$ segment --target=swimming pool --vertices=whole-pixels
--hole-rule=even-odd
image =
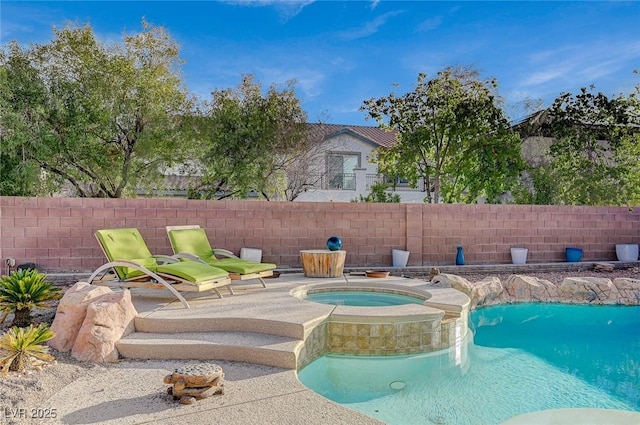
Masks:
[[[640,411],[640,307],[605,307],[543,304],[497,306],[478,310],[470,314],[470,326],[474,331],[474,339],[447,351],[413,356],[375,357],[323,356],[299,372],[299,379],[310,388],[330,399],[390,424],[445,424],[454,425],[497,424],[522,413],[548,409],[585,407]]]
[[[362,291],[332,291],[309,293],[305,296],[304,300],[325,304],[355,306],[393,306],[409,304],[423,304],[425,300],[411,296],[393,293],[379,292],[360,290]]]

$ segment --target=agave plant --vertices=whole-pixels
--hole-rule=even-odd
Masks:
[[[32,325],[26,328],[13,327],[0,337],[0,374],[5,375],[10,371],[23,371],[27,369],[40,369],[45,365],[56,359],[49,352],[49,347],[41,344],[46,341],[52,339],[55,335],[53,331],[49,328],[47,324],[40,324],[37,328]]]
[[[3,276],[0,280],[0,310],[3,314],[0,320],[2,324],[10,312],[14,312],[15,314],[12,326],[25,327],[31,324],[31,310],[38,307],[47,307],[47,302],[60,298],[60,290],[51,283],[46,280],[46,275],[34,269],[28,269],[14,271],[9,275]]]

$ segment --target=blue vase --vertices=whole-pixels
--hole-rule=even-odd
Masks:
[[[327,247],[330,251],[336,251],[341,249],[342,247],[342,241],[340,237],[336,236],[331,236],[327,241],[326,245]]]
[[[458,265],[465,265],[465,260],[464,256],[463,247],[462,246],[458,246],[457,248],[457,252],[455,264]]]

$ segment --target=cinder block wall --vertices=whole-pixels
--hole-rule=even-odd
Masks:
[[[629,212],[628,208],[496,205],[446,205],[264,202],[258,201],[202,201],[179,199],[105,199],[0,197],[0,259],[15,258],[18,263],[32,262],[45,271],[89,271],[104,263],[104,257],[93,235],[96,229],[130,227],[139,228],[153,253],[170,254],[171,250],[165,231],[167,225],[197,224],[205,228],[214,247],[222,247],[238,253],[242,247],[263,249],[263,261],[275,262],[282,267],[300,267],[299,250],[322,248],[330,235],[342,236],[349,266],[385,267],[391,265],[391,249],[410,250],[409,265],[443,265],[455,263],[456,246],[463,245],[467,264],[510,263],[509,247],[525,247],[529,249],[528,263],[565,261],[564,247],[575,246],[584,249],[584,260],[615,260],[615,243],[640,243],[640,208]]]

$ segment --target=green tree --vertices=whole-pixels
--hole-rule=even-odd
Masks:
[[[69,24],[63,29],[54,29],[54,38],[50,43],[22,48],[14,41],[3,47],[1,68],[3,81],[0,104],[3,151],[14,155],[25,153],[25,160],[39,167],[47,178],[70,184],[78,196],[106,197],[121,197],[133,193],[133,189],[149,186],[161,176],[160,171],[179,155],[179,120],[189,111],[190,103],[179,73],[181,63],[178,46],[164,29],[143,22],[143,30],[137,34],[124,36],[122,43],[109,45],[97,41],[90,26]]]
[[[199,185],[191,191],[191,196],[213,199],[232,198],[245,198],[250,191],[255,191],[265,199],[269,199],[282,187],[286,185],[286,167],[293,162],[305,144],[306,116],[295,93],[295,82],[288,82],[283,88],[274,84],[263,94],[261,85],[255,82],[252,75],[245,75],[239,85],[234,89],[215,90],[212,94],[212,100],[206,103],[203,115],[196,127],[199,131],[198,139],[202,141],[200,148],[200,163],[204,173]]]
[[[376,159],[380,171],[387,175],[399,175],[408,179],[411,185],[415,186],[420,178],[424,179],[427,189],[425,201],[430,203],[473,202],[483,196],[490,202],[495,202],[515,184],[523,166],[520,153],[520,137],[512,131],[495,94],[496,80],[479,81],[477,72],[466,68],[448,68],[438,73],[436,78],[428,80],[425,74],[419,74],[416,89],[399,97],[393,93],[386,97],[366,100],[361,109],[385,128],[398,130],[398,142],[389,148],[379,148]]]
[[[640,167],[638,160],[640,153],[640,142],[638,131],[640,125],[637,93],[627,96],[609,97],[600,92],[595,93],[593,86],[588,89],[583,87],[578,94],[562,93],[549,109],[547,121],[543,124],[545,130],[553,139],[548,155],[548,161],[535,171],[540,175],[542,166],[552,178],[543,183],[553,192],[548,203],[572,205],[616,205],[635,204],[639,203]],[[534,190],[542,187],[534,185]]]
[[[23,134],[15,134],[12,130],[17,127],[24,127],[26,117],[21,114],[12,114],[7,111],[30,109],[34,107],[30,102],[39,97],[39,93],[42,89],[36,69],[32,67],[28,58],[14,43],[0,50],[0,196],[29,196],[38,195],[38,180],[39,168],[28,162],[28,152],[24,146]]]
[[[635,86],[635,91],[631,94],[627,96],[622,95],[617,98],[626,114],[626,119],[627,125],[617,127],[620,132],[620,144],[616,154],[616,160],[623,170],[620,174],[619,186],[622,187],[625,193],[623,200],[628,206],[640,206],[640,100],[640,83]],[[633,72],[637,75],[640,73],[637,70]]]

